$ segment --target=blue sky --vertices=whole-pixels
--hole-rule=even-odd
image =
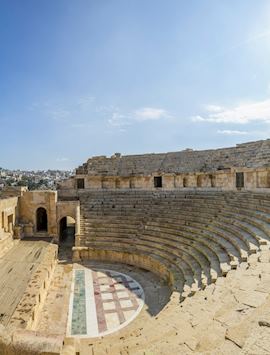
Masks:
[[[38,169],[56,168],[63,169],[74,168],[93,155],[110,155],[117,151],[123,154],[175,151],[187,148],[202,149],[229,146],[242,142],[270,138],[270,1],[266,0],[166,0],[0,0],[0,165],[7,168]]]

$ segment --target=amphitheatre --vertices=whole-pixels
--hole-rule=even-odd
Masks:
[[[0,199],[0,354],[10,355],[39,354],[53,355],[140,354],[270,354],[270,139],[239,144],[234,147],[199,151],[188,149],[178,152],[123,156],[117,152],[112,157],[101,156],[93,157],[77,169],[73,177],[61,182],[56,191],[28,191],[25,187],[3,189]]]

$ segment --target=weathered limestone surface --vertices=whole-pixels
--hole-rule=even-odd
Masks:
[[[225,276],[230,269],[235,269],[253,253],[256,262],[259,257],[255,255],[259,250],[268,249],[270,244],[269,228],[270,212],[270,196],[264,193],[251,192],[169,191],[152,192],[148,191],[115,191],[111,190],[105,192],[99,191],[91,192],[87,191],[80,195],[81,213],[81,234],[74,249],[74,257],[78,260],[87,258],[123,262],[143,267],[157,273],[168,280],[174,290],[179,292],[184,298],[211,283],[216,281],[218,276]]]
[[[194,151],[190,149],[178,152],[155,154],[133,155],[123,156],[116,154],[110,158],[103,156],[91,158],[82,166],[77,169],[77,174],[118,176],[141,175],[150,175],[154,172],[175,173],[183,173],[221,170],[233,167],[240,167],[255,168],[269,166],[270,162],[270,140],[263,140],[261,141],[251,142],[237,145],[236,147],[212,150]]]
[[[14,242],[14,239],[20,239],[24,237],[37,237],[37,239],[41,237],[48,237],[53,238],[57,243],[59,240],[60,229],[59,227],[61,218],[70,217],[76,221],[76,234],[80,235],[80,205],[79,201],[58,201],[57,191],[28,191],[27,188],[20,188],[10,187],[0,193],[0,256],[13,246]],[[47,221],[47,230],[38,231],[37,224],[37,211],[40,207],[46,211]]]
[[[16,218],[16,213],[18,202],[18,197],[12,197],[14,196],[9,197],[0,195],[0,246],[1,244],[0,251],[0,255],[2,255],[9,249],[13,246],[12,240],[13,232],[13,228],[15,224]]]
[[[186,150],[182,152],[125,156],[116,153],[112,158],[94,157],[78,169],[75,177],[62,183],[58,193],[50,191],[27,191],[23,189],[8,189],[0,195],[0,323],[6,327],[0,327],[0,354],[12,355],[41,354],[81,355],[98,354],[268,354],[270,346],[270,226],[270,140],[239,144],[235,148],[201,151]],[[109,263],[114,270],[130,272],[143,285],[146,296],[146,304],[141,314],[125,328],[104,338],[88,339],[65,338],[72,270],[74,266],[68,257],[57,265],[54,273],[57,246],[14,240],[29,236],[44,238],[52,237],[59,242],[60,219],[71,216],[76,222],[75,245],[73,249],[73,261],[88,266]],[[37,228],[37,208],[46,209],[48,223],[47,228]],[[236,180],[244,177],[244,187],[236,186]],[[155,181],[158,186],[162,180],[162,188],[153,185]]]
[[[46,233],[42,232],[42,234],[57,237],[56,210],[57,193],[54,191],[27,191],[23,193],[22,198],[19,198],[19,212],[18,216],[19,222],[25,225],[31,224],[33,227],[32,235],[24,234],[27,236],[37,235],[38,233],[36,225],[36,212],[38,208],[43,208],[46,210],[48,221],[48,229]]]
[[[269,310],[270,276],[270,267],[268,263],[254,263],[243,263],[239,269],[229,271],[226,278],[221,278],[214,284],[208,286],[191,297],[186,299],[180,304],[171,295],[171,300],[157,316],[148,318],[146,323],[143,314],[127,327],[117,333],[101,339],[84,339],[76,342],[69,340],[63,350],[62,355],[69,354],[68,350],[79,351],[81,355],[92,354],[167,354],[175,353],[180,354],[269,354],[270,316]],[[266,252],[270,258],[269,251]]]
[[[0,314],[1,314],[0,323],[6,326],[9,324],[23,328],[31,327],[34,323],[35,319],[35,311],[37,312],[40,305],[44,300],[54,268],[56,260],[56,254],[57,246],[42,242],[28,242],[20,241],[7,253],[0,259]]]
[[[111,157],[102,156],[90,158],[87,162],[78,168],[75,176],[60,183],[58,187],[59,197],[64,200],[78,197],[78,192],[81,188],[90,189],[155,189],[154,176],[162,176],[162,189],[197,188],[216,188],[226,190],[236,189],[236,173],[240,172],[244,174],[244,189],[266,188],[270,188],[270,140],[268,140],[252,142],[240,144],[235,147],[212,150],[196,151],[189,149],[183,151],[170,153],[135,155],[121,156],[121,154],[117,153]],[[77,187],[78,180],[83,180],[83,187]]]

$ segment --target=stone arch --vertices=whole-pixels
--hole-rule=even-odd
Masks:
[[[38,207],[36,211],[36,228],[37,232],[47,232],[48,230],[48,221],[47,210],[43,207]]]
[[[75,219],[71,216],[63,216],[58,220],[59,240],[60,245],[63,241],[65,243],[74,245],[75,237],[75,231],[76,223]]]

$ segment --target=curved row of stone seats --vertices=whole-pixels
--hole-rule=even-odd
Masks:
[[[114,232],[112,232],[114,230],[110,227],[112,227],[112,225],[109,225],[109,227],[106,226],[107,223],[105,221],[105,226],[97,228],[96,228],[95,232],[92,233],[91,230],[91,226],[88,230],[88,234],[90,237],[90,235],[94,237],[94,236],[97,237],[102,236],[102,232],[108,235],[109,232],[109,235],[117,235],[118,232],[120,236],[121,235],[122,235],[123,229],[124,231],[125,233],[126,231],[125,227],[124,229],[121,227],[116,227],[120,225],[114,224],[113,227],[115,227],[115,228]],[[231,248],[231,246],[227,245],[226,244],[227,249]],[[115,233],[116,234],[110,234],[112,233],[110,232]],[[226,252],[226,248],[224,248],[225,250]],[[162,226],[164,224],[163,222]],[[234,258],[233,256],[232,259]],[[95,226],[96,227],[96,223]],[[101,223],[100,224],[101,226]],[[93,231],[93,228],[92,229]]]
[[[191,284],[192,275],[185,273],[185,271],[178,267],[174,264],[172,256],[167,254],[163,251],[153,253],[152,247],[149,247],[136,243],[136,247],[130,245],[130,240],[126,240],[114,238],[106,239],[100,239],[91,243],[91,250],[93,247],[95,251],[100,250],[105,250],[116,251],[118,252],[139,255],[137,254],[150,256],[151,254],[151,258],[158,261],[163,265],[166,266],[167,270],[173,275],[173,288],[181,293],[184,289],[188,294],[191,288],[186,284],[186,281]]]
[[[237,215],[243,226],[246,225],[246,227],[256,235],[256,240],[257,238],[260,243],[261,238],[265,244],[266,241],[270,242],[269,232],[270,232],[269,224],[262,219],[261,218],[258,214],[255,216],[252,214],[247,210],[246,210],[242,212],[241,210],[237,210]],[[231,217],[233,212],[229,208],[222,213],[225,215]]]
[[[222,231],[224,238],[226,239],[230,239],[230,243],[231,241],[233,245],[234,244],[234,240],[235,238],[237,242],[237,236],[238,235],[230,237],[230,235],[225,235],[223,230],[222,229],[222,226],[219,225],[219,233],[216,234],[218,234]],[[243,235],[244,233],[243,238],[241,232],[238,236],[240,239],[244,239],[244,242],[246,242],[245,238],[246,239],[249,237],[249,239],[252,240],[252,237],[248,235],[249,234],[244,232]],[[257,248],[256,243],[256,239],[259,239],[255,237],[254,237],[252,242],[254,243],[254,239],[255,241],[254,250],[255,252]],[[265,238],[261,238],[261,242],[262,240],[265,244],[266,239],[268,238],[267,235],[263,237]],[[219,216],[215,216],[215,219],[220,219],[220,215],[222,215],[221,213]],[[215,224],[215,220],[214,219],[210,225],[211,227],[214,222]],[[251,247],[251,244],[247,245],[250,247]],[[203,215],[204,213],[205,212],[200,213]],[[246,256],[243,257],[246,258]],[[235,220],[235,215],[234,218]],[[239,238],[238,241],[239,243]],[[194,209],[195,211],[195,208]],[[226,227],[226,224],[225,225]]]
[[[221,243],[210,236],[201,237],[201,231],[189,226],[182,226],[181,230],[177,229],[171,229],[161,225],[157,228],[153,229],[153,234],[165,237],[165,238],[169,236],[173,239],[176,246],[180,245],[184,241],[189,241],[193,247],[194,246],[198,245],[198,247],[204,246],[209,250],[216,255],[219,265],[219,269],[221,270],[221,274],[226,275],[226,274],[230,268],[230,262],[231,258],[229,254],[227,253],[226,249],[222,247]],[[147,233],[148,235],[152,229],[147,227]]]
[[[216,280],[218,274],[221,274],[220,265],[219,261],[216,256],[211,255],[211,249],[204,244],[198,242],[194,247],[194,243],[187,238],[182,238],[181,243],[177,243],[174,236],[170,238],[170,234],[165,234],[165,236],[160,232],[157,237],[156,231],[148,231],[146,235],[146,232],[140,239],[148,240],[161,245],[165,245],[176,252],[183,253],[186,258],[196,260],[197,266],[199,265],[200,269],[202,273],[200,277],[201,278],[200,282],[202,286],[204,286]]]
[[[241,261],[247,261],[248,256],[252,253],[257,251],[258,248],[255,239],[255,245],[252,236],[249,239],[249,234],[237,229],[237,227],[230,225],[227,220],[224,220],[225,224],[220,220],[215,220],[208,226],[207,230],[222,238],[230,241],[238,250],[240,255]]]
[[[159,234],[159,240],[157,240],[158,245],[163,243],[163,239],[162,241]],[[179,244],[180,245],[182,244],[178,242],[176,244],[175,241],[174,242],[175,245],[172,247],[179,248]],[[223,268],[223,274],[224,274],[228,271],[229,267],[227,267],[224,271],[224,266]],[[221,266],[222,264],[223,262],[224,264],[224,260],[220,259],[219,260]],[[158,232],[154,231],[154,237],[158,234],[156,233]],[[111,237],[112,236],[110,232],[109,233],[109,237]],[[115,236],[113,237],[117,237],[117,233],[113,235]],[[219,254],[219,258],[221,254],[222,255],[220,252]],[[102,237],[102,233],[101,235],[98,236],[101,237]],[[216,279],[215,275],[213,278]],[[108,237],[108,234],[105,236]],[[208,253],[206,254],[209,254],[209,250]],[[146,237],[149,238],[149,236]],[[167,233],[168,235],[168,230]]]
[[[163,263],[173,275],[174,283],[173,287],[185,297],[213,282],[221,275],[226,275],[229,270],[237,268],[242,261],[248,261],[249,256],[260,250],[263,246],[268,247],[270,240],[270,232],[268,224],[270,220],[270,198],[262,193],[207,191],[185,191],[181,190],[167,191],[163,190],[157,191],[104,191],[87,192],[80,197],[81,209],[81,222],[82,246],[98,249],[123,251],[138,254],[147,254]]]
[[[130,247],[130,240],[121,238],[120,240],[110,238],[109,240],[97,240],[91,243],[92,248],[104,250],[113,250],[130,253],[151,255],[152,258],[158,260],[165,265],[171,274],[173,274],[173,289],[178,291],[183,298],[195,293],[199,288],[199,282],[198,278],[200,278],[199,269],[195,270],[194,266],[191,266],[190,262],[188,263],[178,256],[173,249],[168,249],[163,245],[153,248],[152,244],[148,242],[135,241],[137,247]]]
[[[162,226],[166,225],[171,227],[169,228],[175,228],[179,227],[182,223],[184,226],[182,230],[186,227],[192,226],[193,230],[197,228],[199,233],[203,230],[207,230],[207,225],[211,224],[213,217],[207,213],[203,210],[193,213],[191,211],[185,212],[184,210],[180,210],[176,215],[175,212],[170,213],[170,224],[168,218],[164,217],[158,219],[158,223]],[[232,261],[237,262],[240,256],[238,251],[234,244],[229,240],[220,238],[215,235],[208,232],[205,236],[205,238],[215,240],[227,253],[229,250],[229,254]],[[157,222],[157,219],[152,219],[150,223],[151,224],[155,223],[153,221]],[[175,215],[174,220],[172,214]],[[180,216],[181,220],[179,221]]]
[[[234,223],[235,225],[240,224],[240,228],[244,229],[248,233],[253,236],[253,240],[256,240],[258,243],[258,245],[268,244],[270,242],[269,233],[270,231],[268,222],[269,222],[270,211],[268,216],[267,213],[250,209],[244,206],[243,205],[241,209],[240,206],[229,204],[223,208],[222,212],[217,219],[223,219],[223,223],[227,219],[227,223]],[[254,206],[255,209],[259,207]]]

